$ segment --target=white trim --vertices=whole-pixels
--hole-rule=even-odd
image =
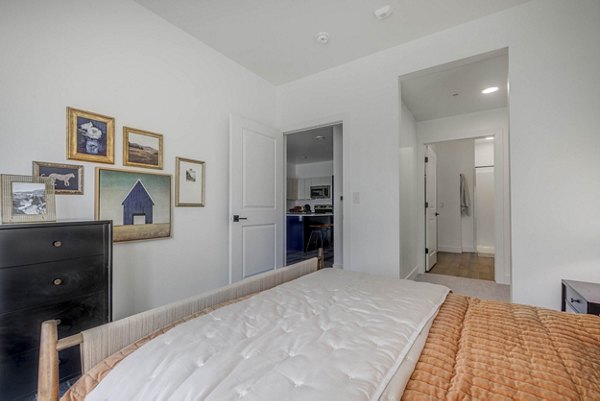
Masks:
[[[476,252],[476,251],[475,247],[471,246],[472,247],[464,247],[462,248],[462,252],[472,253]]]
[[[442,245],[438,245],[438,252],[457,253],[459,254],[463,252],[463,248],[461,247],[446,246]]]
[[[404,279],[410,280],[414,280],[419,272],[419,265],[416,265],[411,271],[409,274],[404,277]]]

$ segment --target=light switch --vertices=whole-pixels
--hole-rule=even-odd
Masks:
[[[353,192],[352,195],[353,199],[353,203],[356,204],[360,204],[360,193],[358,192]]]

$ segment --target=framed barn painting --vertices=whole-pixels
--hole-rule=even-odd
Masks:
[[[83,195],[84,191],[83,182],[83,165],[76,165],[33,161],[33,177],[48,177],[54,180],[54,184],[55,194]]]
[[[67,158],[70,159],[103,163],[114,164],[114,118],[86,111],[71,108],[67,108]]]
[[[127,127],[123,127],[123,164],[127,166],[132,166],[159,169],[163,169],[163,136],[159,134]]]
[[[119,242],[171,237],[171,218],[172,214],[171,193],[171,175],[103,168],[97,167],[96,172],[95,214],[96,220],[113,220],[113,241]]]
[[[2,223],[17,223],[50,222],[56,220],[54,189],[51,178],[13,175],[1,175],[0,182],[2,197]]]
[[[205,162],[186,158],[176,157],[176,195],[175,206],[205,207]]]

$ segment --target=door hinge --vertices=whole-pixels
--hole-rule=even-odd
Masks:
[[[425,208],[428,208],[428,202],[425,202]]]
[[[425,253],[428,254],[429,253],[429,249],[427,248],[425,248]]]
[[[425,163],[428,163],[429,158],[427,157],[425,157]]]

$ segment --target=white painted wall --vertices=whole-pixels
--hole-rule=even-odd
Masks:
[[[175,208],[173,215],[173,239],[114,244],[114,317],[118,318],[228,283],[228,116],[231,111],[271,125],[275,124],[276,95],[273,86],[150,12],[133,1],[113,0],[99,2],[67,0],[47,1],[4,1],[0,3],[0,136],[0,173],[31,174],[31,160],[85,164],[85,196],[57,196],[57,216],[61,219],[94,219],[94,167],[100,164],[65,160],[66,106],[72,106],[116,117],[116,164],[102,167],[122,168],[122,126],[126,125],[164,134],[165,173],[174,174],[175,155],[207,161],[206,208]]]
[[[295,165],[295,178],[308,178],[331,177],[333,174],[334,168],[333,161],[318,162],[312,163],[300,163]]]
[[[438,251],[458,253],[465,252],[474,252],[474,217],[473,213],[474,197],[474,139],[469,139],[440,142],[435,143],[435,150],[437,157],[437,210],[439,214],[438,219]],[[460,174],[464,174],[467,182],[470,202],[469,215],[461,215],[460,198]]]
[[[534,0],[523,5],[416,40],[279,87],[279,123],[282,128],[308,126],[307,122],[325,120],[327,116],[344,115],[344,134],[349,153],[349,185],[345,186],[345,197],[355,192],[360,193],[360,203],[348,205],[347,215],[351,229],[350,269],[398,276],[400,261],[398,249],[401,222],[398,209],[400,182],[398,154],[401,108],[398,93],[398,77],[411,72],[509,46],[510,102],[510,164],[512,204],[513,301],[558,308],[560,303],[560,278],[600,281],[600,248],[596,245],[600,234],[600,211],[596,206],[600,193],[600,159],[595,154],[599,148],[600,104],[600,48],[595,41],[600,35],[600,2],[593,0],[566,1],[560,0]]]
[[[475,140],[475,167],[488,166],[494,166],[494,139],[479,138]]]
[[[402,136],[400,138],[400,163],[399,167],[400,179],[399,204],[400,208],[399,212],[401,224],[400,225],[400,278],[415,277],[417,270],[417,244],[418,222],[424,220],[424,216],[419,215],[415,196],[417,189],[417,161],[417,126],[415,118],[403,102],[401,102],[401,118],[400,120]]]
[[[475,140],[475,184],[474,209],[475,219],[476,249],[478,253],[495,254],[495,179],[494,156],[494,139],[479,138]]]

